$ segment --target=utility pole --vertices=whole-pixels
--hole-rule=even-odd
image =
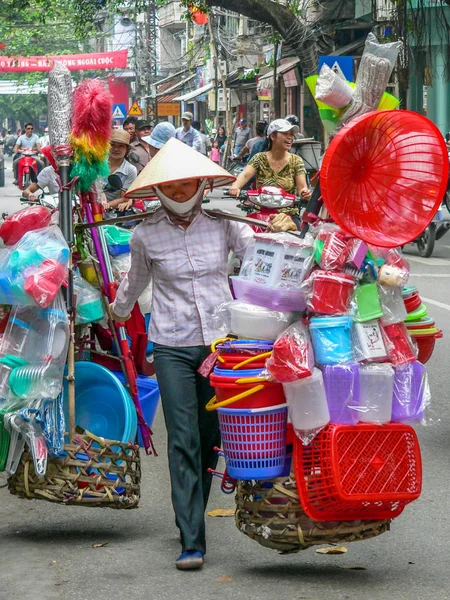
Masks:
[[[158,116],[155,82],[157,77],[157,9],[155,0],[150,0],[147,2],[146,15],[146,21],[144,25],[145,42],[144,43],[144,59],[143,63],[145,75],[145,94],[147,97],[147,112],[146,117],[154,126],[157,122]]]

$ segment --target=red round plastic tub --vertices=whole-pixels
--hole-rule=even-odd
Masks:
[[[294,441],[294,461],[297,486],[303,509],[311,519],[321,521],[377,520],[394,518],[402,512],[407,504],[415,500],[420,496],[422,485],[422,470],[420,449],[416,433],[413,428],[407,425],[390,423],[383,425],[361,424],[354,425],[327,425],[312,441],[309,446],[303,446],[298,437]]]
[[[312,290],[307,302],[311,311],[321,314],[335,315],[344,313],[348,311],[355,284],[354,278],[346,274],[323,271],[316,271],[311,276]]]
[[[286,402],[282,385],[280,383],[272,382],[262,379],[260,383],[253,381],[246,383],[236,383],[240,376],[237,374],[235,379],[228,377],[221,377],[212,373],[210,376],[210,384],[215,390],[218,403],[231,399],[243,393],[251,390],[255,390],[253,393],[228,405],[229,408],[238,409],[265,408],[284,404]],[[256,390],[257,386],[262,389]]]
[[[420,307],[422,303],[422,301],[420,297],[418,292],[414,292],[409,298],[405,298],[404,301],[405,307],[408,313],[412,312]]]
[[[424,364],[429,361],[433,353],[435,345],[436,339],[439,339],[443,337],[443,332],[440,330],[435,331],[437,332],[431,333],[423,334],[418,331],[410,331],[411,337],[416,341],[418,348],[418,361]]]
[[[420,235],[432,220],[440,205],[447,185],[449,163],[445,140],[436,126],[427,118],[414,112],[393,110],[370,112],[354,119],[338,132],[329,145],[323,159],[320,175],[321,190],[325,204],[333,220],[344,230],[368,243],[383,247],[397,247],[410,242]]]

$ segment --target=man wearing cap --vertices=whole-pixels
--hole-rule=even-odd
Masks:
[[[234,143],[234,156],[238,155],[245,145],[251,136],[251,129],[248,127],[246,118],[241,118],[235,132]]]
[[[184,112],[181,117],[183,126],[178,128],[177,127],[175,137],[179,140],[192,147],[197,151],[201,152],[202,140],[199,132],[195,130],[192,126],[193,114],[189,112]]]
[[[135,166],[138,174],[139,174],[148,163],[150,159],[149,148],[148,144],[144,139],[151,134],[152,129],[151,124],[144,120],[140,120],[136,123],[136,127],[138,139],[130,144],[130,149],[128,155],[129,162]]]
[[[106,189],[104,192],[104,205],[108,208],[114,208],[123,202],[123,194],[130,186],[137,176],[137,172],[136,167],[130,164],[125,158],[130,146],[130,136],[128,132],[122,129],[112,131],[110,142],[111,146],[109,156],[109,166],[110,170],[109,175],[119,175],[123,187],[119,190],[110,190]]]

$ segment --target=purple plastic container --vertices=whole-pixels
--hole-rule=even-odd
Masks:
[[[394,380],[393,402],[392,409],[392,422],[405,422],[412,423],[420,421],[423,417],[423,399],[425,387],[424,386],[424,376],[426,369],[418,360],[414,362],[394,368],[395,373]]]
[[[360,392],[359,375],[360,367],[358,363],[326,365],[321,366],[330,416],[330,422],[337,424],[356,424],[359,420],[359,414],[358,407],[360,403]]]
[[[303,291],[299,289],[276,288],[248,281],[239,277],[230,277],[232,284],[234,295],[236,299],[270,309],[280,311],[289,311],[302,312],[306,310],[306,304]]]

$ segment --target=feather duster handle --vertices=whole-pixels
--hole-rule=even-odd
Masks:
[[[99,80],[84,80],[75,90],[73,97],[73,124],[70,139],[74,153],[74,162],[71,174],[72,177],[76,176],[80,178],[78,183],[80,191],[88,191],[96,180],[101,177],[108,177],[109,169],[107,160],[109,149],[109,140],[111,133],[112,99],[106,84]]]
[[[70,71],[61,63],[55,62],[53,69],[49,72],[48,89],[48,106],[49,130],[50,142],[52,146],[65,145],[69,144],[69,135],[71,130],[72,108],[72,81]]]

